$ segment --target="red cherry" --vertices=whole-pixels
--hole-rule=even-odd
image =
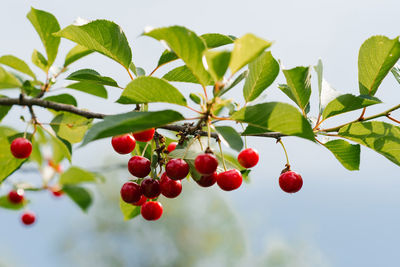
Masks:
[[[171,151],[175,150],[176,147],[178,143],[177,142],[173,142],[169,144],[167,148],[168,152],[173,152]]]
[[[166,171],[167,176],[171,179],[176,180],[180,180],[184,178],[188,175],[189,171],[189,165],[183,159],[173,158],[175,159],[170,159],[166,165],[165,169]]]
[[[177,180],[173,180],[168,177],[166,173],[163,173],[163,174],[160,181],[161,192],[165,197],[170,198],[175,198],[180,195],[180,194],[182,190],[182,186],[181,181]]]
[[[58,190],[52,190],[52,192],[53,196],[58,197],[60,197],[64,194],[62,190],[60,189]]]
[[[32,145],[30,141],[28,139],[20,137],[13,140],[10,147],[11,152],[15,158],[21,159],[28,158],[30,155],[32,151]]]
[[[34,213],[32,212],[26,212],[22,214],[21,219],[22,223],[26,225],[30,225],[34,223],[36,219],[36,217]]]
[[[303,182],[301,175],[293,171],[289,171],[282,173],[279,178],[279,184],[282,190],[288,193],[295,193],[299,191],[302,188]]]
[[[153,139],[154,133],[155,133],[155,129],[153,128],[149,129],[144,131],[133,133],[134,138],[138,141],[143,142],[147,142]]]
[[[161,203],[157,201],[157,202],[150,201],[145,203],[141,206],[141,213],[144,219],[149,220],[157,220],[161,217],[163,212],[163,208]]]
[[[221,189],[227,191],[231,191],[236,189],[240,187],[242,183],[242,176],[240,172],[236,169],[232,169],[218,174],[217,179],[217,183]]]
[[[11,191],[10,191],[8,195],[8,199],[11,203],[16,204],[22,203],[24,199],[24,194],[23,190],[13,191],[15,190]]]
[[[129,134],[124,134],[126,135],[114,136],[111,141],[111,142],[114,149],[117,153],[122,154],[126,154],[131,153],[134,149],[136,145],[136,142],[133,136]]]
[[[131,174],[137,177],[142,178],[146,177],[149,173],[150,173],[151,169],[150,167],[151,163],[147,158],[140,156],[134,156],[129,160],[128,165],[128,169]]]
[[[254,149],[250,148],[247,148],[239,153],[238,157],[238,161],[242,167],[243,166],[245,168],[251,168],[255,166],[258,162],[259,160],[259,156],[258,152]]]
[[[151,178],[146,178],[141,182],[141,186],[142,190],[144,196],[151,199],[151,198],[155,198],[159,196],[161,192],[160,184],[159,181]]]
[[[142,195],[142,190],[141,186],[134,182],[126,182],[121,188],[120,193],[122,200],[128,203],[132,203],[136,202],[140,200]]]
[[[139,201],[132,203],[132,205],[138,206],[142,206],[147,200],[147,198],[143,195],[142,195]]]
[[[214,173],[217,169],[218,165],[218,161],[216,157],[213,154],[207,153],[203,154],[201,154],[197,156],[194,163],[195,165],[196,170],[201,174],[206,175],[210,175]]]
[[[196,181],[198,185],[202,186],[203,187],[209,187],[215,184],[217,180],[217,176],[218,176],[216,172],[212,173],[214,174],[209,175],[205,175],[201,176],[200,180]]]

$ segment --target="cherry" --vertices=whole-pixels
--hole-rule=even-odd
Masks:
[[[122,154],[127,154],[133,151],[136,145],[136,142],[133,136],[129,134],[124,134],[126,135],[114,136],[111,141],[111,142],[114,149],[117,153]]]
[[[216,157],[213,154],[209,153],[205,153],[197,156],[194,163],[195,165],[196,170],[201,174],[206,175],[210,175],[214,173],[217,169],[218,165],[218,161]]]
[[[242,166],[245,168],[251,168],[255,166],[258,162],[259,160],[259,156],[258,152],[255,149],[249,148],[246,149],[240,152],[237,159],[241,166]]]
[[[28,139],[20,137],[13,140],[10,147],[11,152],[15,158],[21,159],[28,158],[30,155],[32,151],[32,145],[30,141]]]
[[[142,206],[147,200],[147,198],[143,195],[142,195],[139,201],[132,203],[132,205],[138,206]]]
[[[214,174],[209,175],[205,175],[201,176],[200,180],[196,180],[197,184],[203,187],[209,187],[215,184],[217,180],[217,176],[218,176],[216,172],[212,173]]]
[[[23,202],[24,198],[24,194],[23,190],[17,190],[19,191],[12,190],[14,191],[10,191],[8,195],[8,199],[11,203],[15,204],[19,204]]]
[[[121,188],[120,193],[122,200],[128,203],[132,203],[136,202],[140,200],[142,195],[142,190],[141,186],[134,182],[126,182]]]
[[[26,211],[28,212],[23,213],[21,217],[21,219],[22,223],[26,225],[30,225],[34,223],[36,219],[36,217],[34,213],[32,212]]]
[[[240,187],[242,183],[242,176],[240,172],[236,169],[232,169],[218,174],[217,179],[217,183],[221,189],[227,191],[231,191],[236,189]]]
[[[138,141],[143,142],[147,142],[153,139],[154,133],[155,133],[155,129],[153,128],[149,129],[144,131],[133,133],[134,138]]]
[[[301,175],[293,171],[289,171],[282,173],[279,178],[279,184],[282,190],[288,193],[295,193],[299,191],[302,188],[303,182]]]
[[[176,147],[178,143],[177,142],[173,142],[169,144],[167,148],[168,152],[173,152],[171,151],[175,150]]]
[[[149,220],[157,220],[161,217],[163,212],[163,208],[161,203],[157,201],[157,202],[150,201],[145,203],[141,206],[141,213],[144,219]]]
[[[173,158],[175,159],[170,159],[166,165],[165,169],[166,171],[167,176],[171,179],[176,180],[180,180],[184,178],[188,175],[189,171],[189,165],[183,159]]]
[[[53,195],[53,196],[57,197],[61,197],[64,193],[61,189],[52,189],[51,191]]]
[[[182,190],[182,186],[181,181],[177,180],[173,180],[168,177],[166,173],[163,173],[163,174],[160,181],[161,192],[165,197],[170,198],[175,198],[180,195],[180,194]]]
[[[159,196],[161,192],[160,184],[159,181],[151,178],[146,178],[141,182],[141,186],[142,190],[144,196],[151,199],[151,198],[155,198]]]
[[[146,177],[149,173],[150,173],[151,169],[150,167],[151,163],[147,158],[140,156],[134,156],[129,160],[128,165],[128,169],[131,174],[137,177],[142,178]]]

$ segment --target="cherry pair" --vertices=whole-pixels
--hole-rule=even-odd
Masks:
[[[155,128],[151,128],[151,129],[131,134],[126,134],[118,136],[113,137],[111,141],[113,147],[116,152],[120,154],[127,154],[131,153],[134,149],[136,145],[136,141],[145,142],[152,140],[155,132]]]

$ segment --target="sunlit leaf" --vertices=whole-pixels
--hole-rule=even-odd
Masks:
[[[333,140],[324,144],[325,147],[330,150],[342,165],[347,169],[352,171],[355,170],[359,170],[360,158],[360,145],[354,145],[344,140]]]

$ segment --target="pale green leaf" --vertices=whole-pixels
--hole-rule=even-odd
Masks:
[[[295,68],[286,70],[282,70],[286,78],[287,86],[280,86],[279,88],[300,107],[304,112],[309,102],[311,91],[311,67],[297,67]]]
[[[208,50],[205,52],[205,56],[208,67],[208,70],[215,82],[222,80],[228,68],[231,56],[231,52],[227,51],[216,51]]]
[[[241,137],[237,131],[233,128],[229,126],[216,126],[215,128],[217,132],[221,135],[223,140],[228,146],[237,151],[241,151],[243,147],[243,142]]]
[[[123,216],[125,221],[129,220],[134,218],[140,214],[141,207],[140,206],[136,206],[129,203],[127,203],[120,198],[119,204],[121,212]]]
[[[54,102],[71,105],[76,106],[77,106],[77,102],[75,98],[71,95],[67,94],[60,94],[58,95],[50,96],[43,99],[44,100]]]
[[[199,83],[198,79],[194,76],[190,69],[185,65],[181,66],[180,66],[173,69],[164,75],[162,78],[168,81],[177,82],[195,83],[197,84]]]
[[[342,140],[333,140],[324,144],[325,147],[330,150],[342,165],[347,169],[351,171],[355,170],[359,170],[360,158],[360,145],[354,145],[349,143],[349,142]]]
[[[0,58],[0,64],[6,65],[14,69],[30,76],[35,79],[36,79],[36,76],[35,75],[28,65],[22,60],[12,55],[5,55],[1,57]]]
[[[18,88],[22,86],[22,84],[14,75],[10,73],[0,66],[0,89],[5,89]]]
[[[49,70],[49,65],[47,60],[40,52],[35,49],[34,48],[31,59],[33,64],[34,64],[41,69],[46,72],[47,72],[48,68]]]
[[[74,185],[82,183],[88,183],[97,182],[97,178],[95,174],[86,170],[83,169],[75,166],[71,166],[69,169],[62,173],[60,177],[59,182],[61,185]]]
[[[78,83],[74,83],[67,86],[65,87],[72,89],[80,91],[86,93],[103,98],[107,99],[108,95],[107,91],[103,85],[92,82],[76,82]]]
[[[248,70],[247,70],[243,72],[234,79],[232,79],[225,84],[223,88],[220,89],[220,91],[214,93],[215,96],[221,96],[228,92],[228,91],[232,89],[244,79],[248,76]]]
[[[102,76],[96,71],[91,69],[81,69],[70,74],[66,79],[66,80],[70,80],[86,82],[91,82],[103,85],[106,85],[115,87],[119,87],[116,81],[110,77]]]
[[[200,39],[201,38],[205,41],[207,48],[214,48],[229,44],[232,44],[236,38],[232,36],[225,35],[217,33],[208,33],[206,34],[200,35]]]
[[[94,52],[94,50],[91,50],[85,47],[78,44],[71,49],[66,56],[64,63],[64,67],[66,67],[76,61],[83,57],[84,57]]]
[[[92,202],[92,196],[90,192],[86,189],[85,188],[71,185],[67,185],[62,188],[62,189],[64,193],[68,196],[85,212],[87,212],[88,208],[91,206]]]
[[[55,131],[57,135],[70,143],[78,143],[82,140],[92,121],[92,120],[78,115],[66,112],[60,112],[57,116],[53,118],[51,127]]]

